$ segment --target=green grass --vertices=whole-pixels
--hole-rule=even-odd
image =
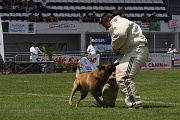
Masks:
[[[75,77],[75,73],[68,73],[46,74],[27,74],[5,75],[0,75],[0,120],[114,120],[176,120],[180,119],[180,71],[176,70],[141,70],[138,74],[134,80],[137,86],[137,88],[143,100],[144,104],[144,109],[140,110],[128,110],[125,105],[120,91],[116,103],[116,107],[110,108],[95,107],[93,98],[90,93],[85,99],[81,101],[78,108],[74,107],[76,99],[79,95],[78,91],[75,95],[73,99],[73,107],[68,106],[68,101],[71,90]]]

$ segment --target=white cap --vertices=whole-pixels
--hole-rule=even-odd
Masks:
[[[92,42],[96,42],[93,38],[91,41]]]

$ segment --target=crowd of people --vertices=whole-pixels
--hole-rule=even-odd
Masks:
[[[47,7],[48,1],[46,0],[42,0],[39,2],[37,3],[33,1],[35,0],[2,0],[3,4],[4,13],[5,12],[10,13],[14,11],[12,10],[25,10],[23,11],[28,13],[34,11],[32,12],[37,12],[42,11],[40,12],[46,13],[51,11],[52,10],[47,8],[49,7]]]
[[[33,22],[33,21],[38,22],[56,22],[58,21],[57,17],[59,16],[54,16],[53,13],[53,8],[52,10],[49,6],[48,8],[49,1],[47,0],[39,0],[38,2],[34,2],[34,0],[2,0],[3,2],[3,6],[4,12],[9,12],[7,13],[13,12],[14,9],[20,9],[25,11],[23,12],[30,13],[39,13],[39,15],[44,18],[38,20],[38,18],[32,20],[28,18],[28,21]],[[83,12],[81,12],[79,18],[79,22],[99,22],[99,20],[100,16],[97,16],[96,11],[94,11],[91,13],[87,11]],[[112,14],[113,16],[120,15],[120,16],[128,19],[128,11],[127,11],[125,6],[115,6],[114,11],[113,9]],[[144,22],[157,22],[157,19],[156,12],[153,12],[151,16],[148,16],[147,12],[145,11],[143,16],[141,17],[141,21]],[[51,15],[47,17],[46,18],[42,16],[41,12],[42,13],[51,13]],[[29,17],[32,17],[32,14],[30,14]],[[40,17],[39,16],[35,16],[38,17]]]
[[[153,22],[157,22],[158,20],[157,19],[156,12],[154,12],[150,15],[152,16],[148,16],[146,11],[145,10],[144,14],[141,19],[142,22],[147,22],[147,23],[151,22],[149,23]]]
[[[94,10],[92,14],[91,13],[91,16],[89,12],[86,12],[85,14],[81,12],[79,18],[79,22],[99,22],[99,18],[96,16],[96,12]]]

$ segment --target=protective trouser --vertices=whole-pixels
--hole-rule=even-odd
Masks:
[[[142,102],[140,96],[137,91],[135,83],[134,84],[133,80],[135,76],[146,61],[149,55],[149,51],[147,47],[145,46],[141,46],[125,54],[123,58],[120,60],[120,64],[117,66],[116,67],[116,72],[112,72],[114,73],[109,77],[109,79],[103,88],[103,101],[105,105],[111,107],[115,106],[115,102],[117,97],[118,92],[118,88],[122,93],[124,97],[124,100],[128,108],[129,107],[135,107],[142,106]]]

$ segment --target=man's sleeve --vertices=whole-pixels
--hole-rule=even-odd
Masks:
[[[112,43],[111,44],[113,49],[117,49],[121,48],[121,47],[124,43],[127,38],[127,32],[130,25],[130,24],[129,20],[123,19],[119,20],[118,20],[112,25],[113,29],[112,27],[113,31],[111,35],[112,41]]]

